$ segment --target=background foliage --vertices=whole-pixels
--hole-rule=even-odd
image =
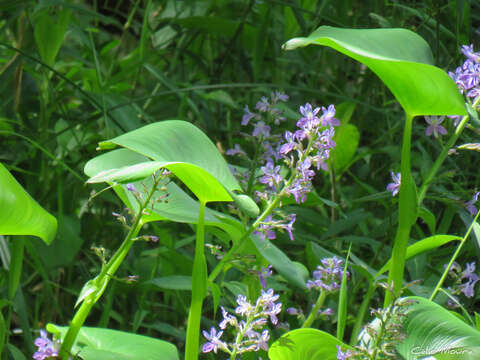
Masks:
[[[480,44],[480,3],[473,1],[362,1],[358,0],[226,1],[99,1],[0,1],[0,160],[35,200],[58,219],[58,235],[49,247],[33,236],[25,242],[26,252],[20,286],[14,301],[11,343],[29,357],[33,349],[32,332],[50,322],[67,324],[82,284],[96,274],[101,263],[95,253],[117,248],[124,231],[110,213],[123,211],[120,201],[108,190],[89,202],[92,190],[101,191],[102,185],[85,186],[84,164],[96,154],[97,143],[164,118],[187,120],[204,130],[222,152],[242,141],[240,121],[245,103],[252,107],[260,97],[280,88],[290,95],[285,128],[292,129],[298,106],[308,101],[321,105],[345,103],[344,113],[351,113],[351,137],[359,136],[359,145],[350,161],[335,169],[335,175],[315,178],[318,196],[339,204],[333,210],[322,201],[314,201],[310,207],[298,209],[294,244],[285,235],[276,243],[294,260],[312,270],[328,249],[337,251],[352,242],[352,258],[367,269],[379,269],[391,252],[390,244],[395,231],[396,201],[384,190],[392,171],[399,171],[403,115],[392,95],[371,71],[361,65],[329,49],[307,48],[285,53],[280,46],[291,37],[308,35],[321,24],[348,28],[401,27],[415,31],[430,43],[436,65],[451,71],[461,62],[460,45],[473,43],[476,50]],[[137,332],[173,342],[182,350],[189,302],[187,298],[193,258],[194,236],[190,225],[150,223],[146,230],[159,236],[160,245],[138,244],[88,321],[90,325]],[[459,155],[451,155],[426,199],[427,215],[414,226],[414,240],[437,234],[463,234],[468,220],[462,203],[470,199],[480,180],[475,152],[459,151]],[[418,256],[407,263],[409,280],[424,279],[423,285],[411,287],[414,295],[421,295],[438,277],[454,245],[447,244],[435,252]],[[426,126],[422,118],[414,119],[412,164],[414,178],[420,181],[440,150],[441,142],[424,136]],[[349,291],[349,313],[353,314],[366,290],[359,272]],[[240,271],[225,279],[231,300],[250,285]],[[0,274],[1,292],[7,294],[7,256],[11,240],[0,236],[3,267]],[[300,304],[311,300],[279,277],[276,284]],[[464,247],[462,262],[472,261],[480,255],[478,239]],[[463,136],[462,143],[475,142],[480,126],[475,123]],[[133,273],[141,277],[135,284],[122,279]],[[347,335],[351,334],[355,318],[347,320]],[[335,324],[325,323],[323,330],[334,332]],[[211,231],[206,242],[216,242]]]

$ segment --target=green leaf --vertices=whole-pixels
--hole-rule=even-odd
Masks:
[[[70,20],[71,12],[69,9],[64,9],[55,16],[56,24],[49,14],[49,9],[43,9],[37,16],[34,26],[34,35],[36,44],[40,54],[41,58],[47,65],[52,66],[63,42],[66,31]]]
[[[408,247],[406,253],[406,260],[424,252],[435,249],[445,244],[454,240],[461,240],[462,238],[458,236],[450,235],[435,235],[421,240]],[[389,259],[385,265],[379,270],[376,276],[378,276],[386,272],[390,268],[391,259]]]
[[[163,164],[185,183],[195,194],[201,201],[231,201],[231,197],[226,193],[240,190],[240,186],[232,174],[225,160],[215,146],[203,132],[193,125],[187,122],[178,120],[168,120],[151,124],[122,135],[111,140],[99,143],[101,149],[111,149],[117,146],[121,146],[150,159]],[[104,166],[106,161],[97,161],[95,157],[85,165],[85,173],[90,176],[98,175],[101,171],[110,170],[111,166]],[[134,170],[139,172],[139,176],[147,173],[159,164],[147,163]],[[138,164],[141,157],[137,157],[136,161],[128,165]],[[225,188],[220,190],[220,184]],[[133,158],[132,154],[129,159]]]
[[[268,352],[269,360],[337,360],[337,345],[341,346],[343,351],[347,350],[349,347],[333,336],[325,332],[316,329],[307,328],[303,329],[297,329],[286,333],[273,343]]]
[[[436,354],[435,359],[455,359],[457,360],[478,359],[480,355],[480,332],[465,323],[453,314],[439,305],[426,299],[419,297],[408,297],[404,299],[416,302],[413,305],[409,306],[403,328],[407,336],[404,342],[397,346],[397,349],[404,359],[409,360],[418,359],[420,354],[422,358],[430,355]]]
[[[416,34],[406,29],[343,29],[326,26],[322,26],[305,38],[293,38],[283,45],[284,49],[289,50],[313,44],[328,46],[364,64],[372,70],[388,87],[404,109],[406,113],[412,116],[423,115],[466,115],[464,101],[455,84],[444,71],[434,66],[431,51],[425,40]]]
[[[98,328],[82,327],[79,332],[76,342],[72,349],[72,353],[77,355],[84,360],[136,360],[140,359],[145,360],[179,360],[178,352],[175,346],[168,342],[145,336],[114,330]],[[51,324],[47,324],[47,330],[52,333],[60,333],[63,337],[69,327],[62,327]]]
[[[155,278],[145,282],[143,285],[148,286],[152,286],[158,288],[162,290],[168,289],[173,290],[192,290],[192,276],[174,275],[171,276],[162,277],[158,278]]]
[[[142,216],[143,223],[166,220],[178,222],[190,223],[194,223],[198,222],[199,203],[192,198],[173,182],[169,182],[166,186],[166,192],[158,191],[154,194],[153,198],[157,198],[168,193],[168,203],[164,202],[155,202],[152,210],[148,216]],[[94,176],[103,171],[120,168],[144,162],[149,159],[144,156],[127,149],[118,149],[98,156],[86,163],[84,171],[89,176]],[[243,230],[243,225],[234,219],[220,213],[214,211],[207,208],[205,214],[205,224],[220,227],[230,235],[234,239],[238,237]],[[138,211],[139,206],[133,194],[125,189],[123,185],[116,185],[113,188],[124,204],[135,212]],[[140,183],[134,183],[138,191],[145,195],[143,183],[147,189],[151,187],[153,183],[151,177],[145,179]]]
[[[273,267],[276,271],[291,283],[302,289],[306,289],[306,281],[308,277],[308,271],[306,271],[290,260],[286,254],[267,239],[263,240],[259,237],[253,234],[250,238],[254,245],[260,253]]]
[[[335,129],[334,140],[337,144],[335,148],[331,150],[331,156],[333,160],[333,163],[335,170],[338,174],[342,173],[347,170],[358,146],[360,138],[360,134],[358,129],[355,125],[346,123],[347,124],[341,123],[341,125]]]
[[[431,233],[434,234],[436,229],[436,221],[435,216],[431,211],[424,207],[420,207],[418,210],[418,215],[427,225]]]
[[[0,162],[0,209],[8,209],[8,211],[4,211],[0,219],[0,234],[5,235],[32,235],[40,237],[45,243],[50,244],[54,238],[57,228],[57,222],[55,218],[45,210],[34,200],[30,196]]]

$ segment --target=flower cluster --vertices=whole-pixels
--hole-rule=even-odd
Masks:
[[[339,289],[343,276],[344,271],[342,264],[342,260],[335,256],[331,258],[325,258],[321,260],[322,265],[317,265],[317,270],[313,271],[313,276],[314,280],[308,280],[306,285],[308,289],[314,288],[320,290],[328,292],[333,292]],[[349,275],[348,270],[346,273],[347,277]]]
[[[480,93],[480,52],[473,52],[473,45],[467,46],[463,44],[461,51],[467,58],[462,65],[455,70],[455,72],[449,72],[449,76],[455,81],[461,93],[466,95],[469,98],[476,100]]]
[[[216,353],[220,350],[234,356],[246,352],[262,350],[268,350],[268,341],[270,337],[269,330],[264,328],[269,319],[272,324],[276,325],[278,321],[277,315],[281,312],[282,307],[282,303],[275,303],[280,296],[273,293],[273,288],[266,291],[262,290],[260,295],[255,304],[250,303],[245,296],[238,295],[235,313],[245,318],[245,320],[238,320],[236,316],[230,314],[221,306],[223,318],[219,325],[219,331],[213,326],[209,332],[203,330],[203,334],[207,341],[202,348],[202,352],[206,353],[212,351]],[[224,331],[228,326],[232,327],[236,332],[235,341],[230,343],[221,340]]]
[[[59,341],[49,339],[46,331],[42,329],[40,332],[40,337],[36,338],[34,344],[38,349],[33,355],[33,359],[38,360],[44,360],[49,358],[58,356],[58,353],[61,345]]]
[[[454,286],[449,288],[453,296],[462,293],[468,298],[472,298],[475,292],[474,289],[475,285],[479,280],[479,276],[475,273],[476,267],[475,262],[467,263],[465,269],[463,272],[461,267],[458,263],[454,262],[451,267],[449,271],[449,275],[454,278]],[[454,306],[453,302],[449,300],[449,305]]]

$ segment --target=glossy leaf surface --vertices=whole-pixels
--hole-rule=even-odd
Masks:
[[[346,350],[347,346],[333,336],[325,332],[315,329],[305,328],[290,331],[280,337],[270,348],[268,354],[270,360],[303,360],[307,359],[312,360],[337,360],[337,345],[342,346],[342,350]]]
[[[175,346],[168,342],[141,335],[114,330],[100,328],[82,327],[72,351],[84,360],[135,360],[139,359],[148,360],[179,360],[178,352]],[[46,328],[51,332],[60,332],[63,337],[68,327],[61,327],[50,324]]]
[[[40,237],[45,243],[50,244],[55,236],[57,228],[57,223],[56,219],[39,205],[23,188],[3,165],[0,162],[0,207],[3,211],[0,217],[0,234],[5,235],[32,235]]]
[[[424,298],[416,297],[409,297],[405,299],[417,302],[409,307],[404,326],[404,330],[408,335],[405,341],[398,346],[397,349],[404,359],[411,360],[430,355],[435,355],[435,359],[454,359],[463,360],[476,359],[480,358],[480,332],[462,321],[456,316],[441,306]]]
[[[407,113],[412,116],[423,115],[466,115],[464,101],[455,84],[443,70],[434,66],[431,51],[424,39],[411,31],[404,29],[345,29],[326,26],[322,26],[306,37],[292,39],[284,44],[284,49],[289,50],[313,44],[327,46],[348,56],[364,64],[372,70],[388,87]]]

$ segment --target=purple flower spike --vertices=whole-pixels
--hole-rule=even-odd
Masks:
[[[462,46],[461,51],[468,59],[475,63],[480,63],[480,53],[476,52],[474,52],[473,48],[473,44],[470,44],[470,46],[464,45]]]
[[[440,124],[444,121],[445,117],[445,116],[438,117],[436,116],[425,116],[425,120],[429,125],[426,130],[425,132],[426,136],[431,136],[433,132],[434,138],[438,138],[439,134],[441,135],[445,135],[447,134],[447,130],[441,125]]]
[[[394,182],[388,184],[386,190],[392,192],[392,196],[396,196],[400,190],[401,182],[401,173],[394,174],[396,173],[392,172],[391,171],[391,175]]]
[[[38,360],[44,360],[49,358],[58,356],[58,352],[60,348],[60,342],[53,340],[49,339],[46,331],[42,329],[40,332],[40,336],[34,341],[34,345],[39,349],[33,354],[33,359]]]
[[[314,128],[317,127],[320,122],[320,120],[317,115],[321,109],[318,107],[314,109],[313,109],[310,103],[306,103],[305,106],[300,106],[300,112],[303,116],[297,123],[298,128],[302,128],[305,130],[309,130]]]
[[[474,205],[478,200],[478,199],[480,192],[476,192],[471,200],[465,203],[465,206],[472,216],[474,216],[476,215],[478,211],[476,207]]]

